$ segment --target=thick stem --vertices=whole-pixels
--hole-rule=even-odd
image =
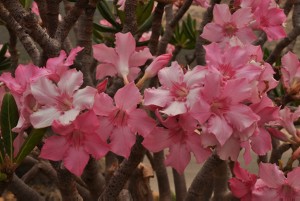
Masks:
[[[267,41],[267,37],[266,33],[262,31],[259,36],[257,40],[253,42],[253,45],[258,46],[258,45],[262,47],[265,43]]]
[[[83,181],[86,183],[87,187],[91,194],[92,198],[92,200],[97,200],[103,191],[104,190],[105,180],[103,176],[100,172],[99,169],[99,165],[96,160],[91,158],[88,163],[86,167],[82,176]]]
[[[207,159],[207,160],[197,175],[194,179],[188,191],[185,201],[193,201],[198,200],[209,201],[214,187],[214,181],[212,176],[217,166],[218,167],[223,162],[218,156],[214,155]]]
[[[158,184],[160,201],[168,201],[172,200],[171,197],[171,193],[169,181],[166,168],[164,164],[164,151],[159,151],[161,152],[154,153],[154,167],[156,174]]]
[[[16,49],[17,43],[17,36],[15,32],[9,27],[7,25],[7,29],[9,33],[10,38],[9,39],[9,50],[11,57],[10,55],[11,65],[11,69],[10,69],[12,73],[13,73],[18,65],[19,54],[17,48]]]
[[[124,186],[127,181],[131,176],[135,168],[136,168],[143,158],[146,150],[145,149],[142,145],[143,138],[141,136],[137,136],[136,144],[132,147],[130,155],[127,161],[126,159],[121,163],[120,167],[114,174],[110,180],[105,190],[99,198],[98,201],[115,201],[122,190]]]
[[[77,32],[78,32],[77,46],[84,47],[84,49],[80,52],[76,58],[76,67],[83,72],[85,85],[94,86],[93,81],[91,73],[92,71],[91,69],[93,61],[92,52],[92,41],[93,23],[93,19],[96,7],[97,1],[98,0],[90,0],[88,5],[86,7],[83,14],[79,17],[78,24],[78,28]]]
[[[219,3],[222,1],[220,0],[211,0],[211,5],[206,11],[203,15],[203,19],[200,25],[199,31],[199,35],[196,42],[195,52],[196,60],[197,65],[204,65],[206,64],[205,59],[205,51],[203,47],[203,46],[206,42],[206,40],[200,36],[203,32],[203,29],[205,25],[212,21],[213,17],[213,13],[214,5]]]
[[[62,0],[46,0],[47,4],[47,21],[46,25],[47,29],[48,32],[50,37],[54,37],[55,33],[57,29],[59,20],[58,21],[59,9],[59,5]]]
[[[162,38],[159,43],[158,48],[157,55],[160,55],[165,53],[167,48],[167,46],[172,37],[175,26],[177,25],[179,21],[187,11],[192,4],[193,2],[193,0],[185,0],[184,4],[180,8],[174,16],[172,20],[166,25],[166,29]]]
[[[18,0],[1,0],[6,8],[17,22],[22,26],[23,26],[27,29],[26,32],[29,35],[40,45],[47,55],[49,57],[54,57],[58,55],[60,50],[60,44],[55,40],[49,37],[49,36],[45,30],[39,25],[37,20],[34,14],[27,11],[26,11]]]
[[[180,174],[173,168],[172,170],[173,174],[175,189],[176,201],[183,201],[186,196],[187,192],[186,182],[184,173]]]
[[[152,55],[156,54],[157,50],[158,43],[161,32],[162,26],[162,19],[164,11],[165,4],[163,3],[158,3],[154,11],[153,15],[152,30],[151,28],[152,33],[150,38],[148,46]]]
[[[73,7],[67,14],[59,24],[57,28],[57,30],[55,34],[55,39],[56,39],[61,43],[63,43],[65,39],[68,35],[71,29],[75,24],[78,19],[82,13],[84,9],[85,9],[89,2],[89,0],[78,0]]]
[[[13,30],[16,35],[17,36],[27,52],[35,65],[39,65],[40,53],[31,37],[26,33],[24,28],[18,23],[14,19],[8,11],[8,10],[5,9],[3,4],[0,1],[0,17],[7,25],[11,30]]]
[[[222,161],[220,165],[219,166],[215,168],[214,175],[214,191],[212,200],[214,201],[223,200],[226,195],[227,195],[228,187],[229,172],[228,165],[226,161]]]
[[[14,174],[10,183],[8,184],[7,189],[13,193],[19,201],[26,201],[30,200],[39,201],[44,201],[44,200],[38,193],[28,186],[19,178]]]
[[[134,35],[137,29],[136,8],[137,10],[137,0],[126,0],[125,5],[125,21],[122,32],[124,33],[131,32],[133,36]]]

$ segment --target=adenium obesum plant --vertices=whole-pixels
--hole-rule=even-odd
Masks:
[[[15,70],[4,72],[0,75],[1,130],[0,139],[0,190],[4,179],[7,183],[15,181],[14,170],[22,165],[22,161],[31,157],[31,151],[35,149],[39,156],[31,160],[40,165],[38,158],[55,162],[47,163],[55,180],[62,183],[63,169],[79,178],[66,179],[72,190],[66,194],[71,195],[80,193],[94,200],[122,200],[124,195],[133,200],[144,200],[136,197],[139,193],[131,193],[138,180],[139,171],[143,182],[147,182],[144,169],[135,169],[146,154],[156,172],[160,185],[161,200],[165,193],[161,190],[169,188],[165,173],[165,165],[173,167],[176,183],[177,195],[185,191],[183,174],[193,155],[199,164],[204,164],[188,192],[182,196],[187,201],[201,199],[227,200],[236,197],[243,201],[278,200],[300,200],[299,168],[292,165],[300,156],[300,133],[297,126],[300,115],[299,99],[300,77],[300,67],[299,56],[292,52],[292,43],[280,59],[281,47],[289,45],[297,33],[297,19],[294,19],[294,33],[287,35],[284,30],[288,5],[282,11],[274,0],[234,0],[228,5],[217,1],[195,0],[196,4],[207,9],[196,46],[195,58],[186,57],[187,65],[175,57],[184,46],[179,45],[166,50],[172,37],[179,41],[188,41],[187,36],[193,37],[195,27],[192,20],[181,23],[186,33],[179,34],[176,25],[193,1],[188,0],[174,12],[171,4],[149,2],[115,1],[112,9],[103,1],[99,2],[78,0],[64,17],[58,20],[59,6],[36,0],[30,13],[17,0],[0,0],[0,19],[8,26],[18,26],[12,30],[29,53],[33,63],[15,65]],[[251,174],[240,166],[239,159],[247,165],[254,161],[253,155],[258,155],[259,174]],[[77,47],[73,48],[67,34],[78,19],[76,27]],[[0,51],[0,67],[9,56],[13,62],[17,54],[10,47],[10,54]],[[262,48],[264,41],[281,40],[273,52]],[[96,162],[105,158],[107,166],[105,172],[106,184]],[[103,18],[98,25],[90,20],[96,7]],[[232,166],[231,175],[224,169],[223,181],[218,183],[220,174],[219,168],[228,166],[228,161]],[[24,20],[14,13],[11,7],[14,3],[21,9]],[[291,153],[286,165],[281,160],[282,154],[291,148]],[[299,16],[299,5],[294,3],[294,16]],[[168,22],[161,24],[164,11]],[[92,28],[96,44],[91,44]],[[27,172],[23,179],[29,178],[33,173]],[[129,178],[128,189],[122,189]],[[43,53],[35,46],[35,42],[39,44]],[[201,191],[198,196],[194,189]],[[197,64],[192,63],[196,57]],[[222,190],[218,189],[223,182]],[[198,186],[204,183],[208,186]],[[37,169],[43,166],[36,165]]]

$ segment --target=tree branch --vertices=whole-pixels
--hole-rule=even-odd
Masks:
[[[57,29],[59,21],[58,17],[59,13],[59,5],[62,0],[46,0],[47,4],[47,21],[46,25],[49,36],[53,38]]]
[[[172,169],[173,174],[175,189],[176,201],[183,201],[186,196],[187,192],[186,182],[184,173],[180,174],[173,168]]]
[[[131,32],[133,36],[134,35],[137,29],[136,9],[137,7],[137,0],[126,0],[125,3],[125,21],[122,32],[124,33]]]

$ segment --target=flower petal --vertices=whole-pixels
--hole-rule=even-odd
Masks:
[[[53,107],[48,107],[50,108],[44,108],[40,109],[36,112],[30,115],[30,121],[34,128],[42,128],[46,127],[51,126],[52,122],[59,117],[61,113],[57,109]]]
[[[70,147],[65,155],[63,162],[64,162],[64,166],[71,172],[77,176],[80,177],[82,174],[84,169],[88,162],[89,158],[89,154],[85,151],[83,147]]]
[[[116,108],[113,103],[113,99],[108,95],[105,93],[97,93],[95,97],[95,99],[93,107],[94,112],[98,115],[105,116],[107,116]]]
[[[79,89],[79,88],[83,83],[83,75],[81,71],[77,71],[76,69],[72,69],[67,71],[62,75],[61,76],[60,80],[57,85],[60,90],[62,94],[66,94],[70,96],[72,96],[75,90]]]
[[[163,107],[172,100],[172,97],[170,96],[170,92],[171,91],[160,88],[155,89],[153,88],[149,88],[144,91],[144,105],[146,106],[155,105],[161,107]]]
[[[137,107],[137,105],[141,102],[142,98],[142,97],[138,89],[134,83],[132,82],[122,88],[117,91],[114,97],[115,103],[117,107],[128,112],[132,110]]]
[[[283,172],[279,170],[278,166],[274,165],[276,164],[260,163],[259,166],[259,177],[265,182],[267,186],[273,188],[277,188],[284,184],[286,179]]]
[[[229,139],[232,134],[233,130],[232,129],[226,121],[224,117],[222,116],[217,116],[215,115],[210,118],[208,124],[209,126],[208,131],[214,134],[221,145],[221,146],[225,144],[225,142]]]
[[[47,78],[46,77],[42,77],[35,82],[31,84],[31,91],[36,100],[41,104],[48,105],[53,105],[57,103],[57,98],[59,95],[59,90],[55,84]]]
[[[65,137],[57,136],[51,136],[46,139],[44,144],[41,150],[40,156],[39,157],[46,159],[57,161],[63,160],[64,156],[67,151],[69,147],[69,145]]]
[[[114,76],[118,74],[117,70],[115,66],[116,65],[109,64],[103,63],[105,64],[99,64],[96,68],[96,78],[97,80],[102,79],[107,76]]]
[[[147,115],[146,111],[141,109],[135,109],[128,114],[128,124],[132,131],[138,132],[140,135],[145,136],[146,136],[155,128],[156,124],[155,120],[151,118]]]
[[[93,106],[94,102],[94,98],[97,92],[98,91],[94,88],[89,86],[86,87],[78,90],[74,93],[73,98],[73,106],[81,110],[86,109],[91,109]]]
[[[170,67],[166,67],[160,70],[158,73],[159,80],[163,87],[169,88],[170,89],[172,88],[174,84],[182,82],[184,77],[183,71],[179,64],[176,62],[172,62],[172,63]]]
[[[105,156],[106,154],[109,150],[109,146],[98,137],[97,134],[93,133],[89,133],[89,135],[86,135],[85,142],[84,140],[84,145],[83,145],[86,152],[90,154],[98,160],[99,159]]]
[[[170,148],[169,153],[167,156],[167,158],[165,160],[165,164],[170,166],[176,169],[179,174],[181,174],[183,173],[191,158],[190,152],[189,151],[185,144],[173,144]]]
[[[172,139],[170,135],[169,130],[159,127],[155,127],[150,134],[144,137],[144,139],[142,143],[145,148],[152,152],[158,152],[168,147],[172,144]]]

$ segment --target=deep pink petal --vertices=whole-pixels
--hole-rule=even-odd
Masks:
[[[253,19],[253,15],[251,9],[252,8],[241,8],[239,9],[233,13],[232,18],[232,22],[234,22],[238,29],[239,28],[244,27],[248,25],[249,25],[249,23],[255,19]]]
[[[169,153],[167,156],[165,160],[165,164],[170,166],[176,169],[179,174],[181,174],[183,173],[191,158],[190,152],[189,151],[185,144],[173,144],[170,148]]]
[[[240,131],[241,131],[252,125],[253,123],[258,121],[260,120],[259,116],[254,113],[249,107],[245,105],[239,104],[240,105],[235,105],[229,106],[228,110],[225,115],[226,120],[231,123],[231,125],[238,129]]]
[[[300,64],[300,63],[298,59],[297,55],[291,52],[289,52],[283,56],[281,60],[282,62],[283,68],[286,69],[288,75],[292,77],[295,75],[296,75],[298,68],[299,70]],[[290,78],[288,76],[284,76],[284,79],[288,80],[286,79]]]
[[[233,130],[232,129],[229,125],[226,120],[223,116],[217,116],[215,115],[210,118],[208,123],[209,127],[209,132],[213,133],[214,134],[221,145],[221,146],[225,144],[225,142],[229,139],[232,134]]]
[[[265,31],[267,35],[269,41],[274,40],[276,40],[286,37],[286,34],[284,28],[281,26],[273,26],[271,27],[267,27],[263,28],[263,31]]]
[[[63,160],[64,156],[66,153],[69,147],[69,145],[65,137],[57,136],[51,136],[46,139],[44,144],[41,150],[40,156],[39,157],[50,160],[57,161]]]
[[[151,118],[147,115],[146,111],[141,109],[135,109],[128,114],[128,124],[132,131],[138,132],[140,135],[145,136],[146,136],[155,128],[156,124],[155,120]]]
[[[286,179],[283,172],[274,164],[262,163],[260,163],[259,166],[259,176],[266,184],[268,186],[272,188],[277,188],[285,183],[285,179]]]
[[[95,99],[93,107],[94,112],[98,115],[107,116],[115,109],[115,107],[113,103],[113,99],[105,93],[97,93],[95,97]]]
[[[83,145],[86,152],[92,155],[97,160],[105,156],[106,154],[109,150],[109,146],[98,137],[97,134],[94,133],[90,133],[88,136],[87,134],[84,143],[84,145]]]
[[[251,189],[249,189],[249,187],[246,182],[245,184],[243,181],[242,181],[235,178],[231,178],[229,181],[229,183],[230,189],[233,195],[238,198],[242,198],[248,194],[249,193],[251,193]],[[252,201],[250,200],[242,200],[245,201]]]
[[[219,156],[222,160],[227,160],[229,159],[233,161],[237,161],[239,153],[240,153],[240,144],[239,140],[238,140],[233,137],[230,137],[223,146],[217,148],[217,152]]]
[[[84,133],[88,133],[87,134],[95,132],[99,127],[99,121],[97,117],[93,111],[91,109],[90,111],[83,113],[78,116],[74,122],[74,127]]]
[[[172,54],[168,53],[166,54],[164,54],[160,55],[154,59],[150,65],[146,68],[145,73],[150,78],[156,76],[159,70],[160,70],[167,65],[170,60],[172,56]]]
[[[136,136],[135,138],[135,134],[130,131],[129,127],[118,127],[114,129],[111,135],[111,144],[110,142],[111,147],[111,151],[118,155],[128,158],[130,154],[131,149],[135,142]]]
[[[31,84],[31,91],[36,100],[41,104],[49,105],[53,105],[56,104],[57,100],[57,98],[59,95],[59,90],[55,84],[47,78],[45,77],[43,77]]]
[[[65,155],[63,162],[64,162],[64,166],[72,173],[79,177],[80,177],[83,172],[84,169],[88,162],[89,158],[89,154],[85,151],[83,147],[70,147]]]
[[[73,98],[73,103],[74,107],[82,110],[85,109],[91,109],[93,106],[94,102],[94,98],[97,92],[98,91],[94,88],[89,86],[86,87],[78,90],[74,93]]]
[[[200,135],[196,134],[191,134],[190,136],[189,134],[186,140],[186,143],[187,145],[194,154],[195,157],[198,163],[203,163],[212,153],[210,149],[208,148],[204,148],[201,141]]]
[[[34,128],[42,128],[46,127],[51,126],[52,122],[60,116],[60,111],[53,107],[48,107],[50,108],[44,108],[40,109],[36,112],[30,115],[30,121]]]
[[[202,91],[201,89],[201,94],[203,98],[206,102],[211,103],[214,99],[215,97],[219,97],[221,92],[221,88],[220,84],[221,78],[218,74],[212,73],[210,73],[206,75],[205,80],[205,85],[203,89]]]
[[[96,68],[96,79],[98,79],[98,80],[103,78],[107,76],[114,76],[118,74],[117,70],[115,66],[116,65],[109,64],[103,63],[105,64],[99,64]]]
[[[255,153],[259,155],[263,155],[265,154],[272,149],[271,137],[269,133],[264,128],[260,128],[258,131],[257,135],[252,136],[251,139],[251,145],[252,149]]]
[[[217,43],[211,43],[211,44],[204,46],[205,51],[206,53],[205,57],[207,65],[211,65],[216,66],[223,64],[223,53],[221,45]],[[199,67],[202,68],[203,70],[203,67]]]
[[[243,156],[245,163],[245,165],[249,165],[252,160],[251,151],[251,147],[249,141],[244,141],[240,143],[240,145],[243,149],[244,147],[244,152]]]
[[[65,59],[64,65],[69,66],[73,65],[76,55],[77,57],[78,52],[79,52],[85,48],[78,46],[74,48],[70,51],[69,55],[66,60]]]
[[[122,88],[117,91],[114,97],[115,103],[117,107],[125,111],[125,110],[129,112],[130,111],[137,107],[137,104],[141,103],[142,97],[138,89],[134,83],[132,82]]]
[[[234,103],[239,103],[248,99],[251,95],[252,85],[250,85],[249,81],[245,79],[233,79],[235,80],[231,80],[227,81],[227,83],[224,88],[222,96],[225,97],[230,97],[233,104]]]
[[[110,120],[106,117],[100,117],[102,116],[98,117],[100,125],[98,130],[96,131],[99,136],[102,140],[102,141],[106,142],[111,134],[114,128],[114,127]]]
[[[290,172],[287,174],[287,179],[290,186],[296,188],[294,189],[299,189],[300,187],[300,182],[299,178],[300,174],[300,167],[297,167],[295,168]],[[298,190],[297,190],[298,192],[300,191]]]
[[[202,100],[201,100],[194,104],[190,111],[190,113],[194,118],[198,120],[200,124],[202,124],[206,122],[213,113],[210,110],[210,106],[206,101]]]
[[[19,94],[23,93],[23,89],[24,90],[22,86],[18,83],[16,79],[12,77],[11,73],[10,73],[5,72],[0,75],[0,81],[5,83],[5,84],[10,90]]]
[[[183,71],[179,64],[176,62],[172,62],[172,63],[170,67],[166,67],[160,70],[158,73],[159,80],[163,87],[169,88],[170,89],[172,88],[174,84],[182,82],[184,77]]]
[[[54,132],[61,135],[67,135],[71,134],[74,130],[74,125],[72,124],[64,125],[59,122],[60,121],[54,120],[52,124],[52,128],[53,132]]]
[[[169,130],[159,127],[155,127],[150,134],[145,137],[142,143],[145,148],[152,152],[158,152],[168,147],[172,144],[172,140],[170,135]]]
[[[143,104],[147,106],[154,105],[161,107],[163,107],[167,105],[172,99],[171,95],[170,97],[170,92],[171,91],[160,88],[154,89],[156,88],[147,88],[144,92],[144,102]]]
[[[75,90],[79,89],[79,88],[83,83],[83,75],[81,71],[78,71],[74,69],[72,69],[67,71],[62,75],[61,76],[60,80],[57,85],[60,90],[61,93],[66,94],[70,96],[72,96]]]

